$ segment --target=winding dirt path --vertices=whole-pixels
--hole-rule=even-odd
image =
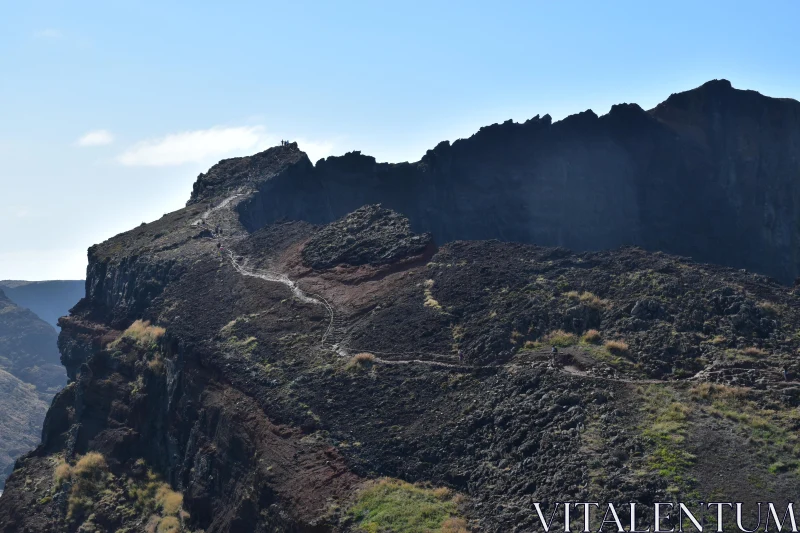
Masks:
[[[319,294],[306,292],[285,274],[269,270],[250,269],[238,261],[232,251],[226,247],[224,252],[235,271],[241,275],[269,282],[282,284],[289,288],[296,299],[304,303],[323,306],[329,316],[329,322],[320,343],[324,349],[334,331],[337,320],[342,321],[341,317],[337,316],[332,305]],[[435,367],[469,371],[479,368],[485,368],[496,365],[467,365],[442,361],[413,358],[403,359],[390,359],[375,357],[374,362],[388,366],[395,366],[417,364]],[[424,355],[452,360],[458,357],[451,354],[443,354],[423,352],[384,352],[367,349],[349,349],[343,345],[344,338],[336,342],[330,342],[328,347],[334,350],[340,357],[349,357],[351,353],[367,352],[374,355],[397,356]],[[589,374],[573,366],[567,365],[557,368],[560,373],[583,378],[637,384],[655,384],[668,382],[658,380],[635,380],[600,376]],[[213,213],[228,206],[234,200],[244,194],[237,192],[203,214],[190,225],[195,226],[206,222]],[[518,363],[503,364],[503,368],[521,368],[531,366]],[[212,231],[212,240],[224,244],[223,238]]]

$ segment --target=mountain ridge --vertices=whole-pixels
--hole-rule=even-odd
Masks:
[[[727,80],[714,80],[695,89],[674,94],[648,112],[635,104],[619,104],[600,117],[590,110],[553,122],[547,114],[518,124],[512,121],[486,126],[467,139],[443,141],[414,163],[378,163],[373,157],[354,152],[318,160],[314,165],[295,143],[247,157],[223,160],[198,178],[187,206],[243,188],[257,188],[261,192],[240,207],[240,216],[250,230],[278,220],[298,220],[327,224],[365,204],[380,203],[409,217],[414,231],[432,233],[437,242],[494,238],[585,251],[635,245],[767,274],[788,285],[800,275],[800,174],[797,152],[800,144],[800,102],[768,97],[756,92],[734,89]]]
[[[45,419],[41,446],[18,461],[0,501],[0,531],[172,530],[229,533],[239,531],[336,532],[391,529],[391,513],[427,512],[435,533],[533,531],[539,524],[533,502],[572,501],[635,502],[645,508],[659,501],[739,501],[752,511],[765,494],[780,506],[800,488],[800,364],[800,292],[767,276],[735,268],[735,261],[773,243],[792,246],[794,236],[780,233],[794,214],[793,190],[773,205],[772,223],[756,208],[792,181],[792,128],[750,135],[749,112],[772,124],[770,109],[740,110],[715,127],[717,85],[659,112],[689,110],[683,134],[633,105],[618,106],[604,118],[585,112],[557,124],[545,119],[482,129],[478,138],[437,147],[416,164],[384,165],[358,152],[312,164],[294,143],[216,165],[196,181],[188,206],[90,247],[85,296],[60,322],[59,349],[71,383],[55,396]],[[691,250],[708,243],[728,267],[618,243],[625,236],[667,249],[688,238]],[[611,250],[577,251],[522,242],[540,239],[610,246]],[[749,167],[750,149],[776,135],[784,141]],[[739,235],[743,255],[719,255],[743,223],[750,233]],[[390,513],[377,517],[367,514],[375,502]],[[737,165],[716,158],[729,149]],[[776,245],[768,257],[782,257],[786,250]],[[738,212],[743,220],[724,228]]]

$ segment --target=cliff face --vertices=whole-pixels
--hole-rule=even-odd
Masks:
[[[356,153],[311,164],[296,146],[281,146],[247,158],[223,161],[198,178],[188,207],[90,248],[85,298],[62,321],[58,347],[72,383],[55,397],[45,420],[42,445],[18,462],[0,502],[0,532],[105,530],[346,532],[386,530],[396,512],[432,531],[533,531],[539,524],[532,502],[575,501],[701,501],[784,502],[800,488],[796,409],[800,403],[800,311],[799,291],[760,275],[633,248],[584,253],[514,242],[452,240],[485,238],[599,248],[628,243],[745,263],[786,279],[797,266],[765,243],[781,243],[781,223],[797,213],[791,195],[780,198],[787,210],[764,206],[753,197],[791,179],[792,102],[773,101],[715,82],[649,111],[621,105],[602,118],[587,112],[554,124],[547,117],[485,128],[470,139],[439,145],[416,164],[386,165]],[[761,170],[747,174],[745,152],[727,154],[717,145],[733,134],[714,125],[715,115],[739,113],[739,97],[780,107],[786,120],[754,112],[729,123],[745,130],[751,119],[774,131],[776,145],[763,143]],[[721,247],[736,231],[718,219],[748,230],[737,243],[766,250],[763,257]],[[773,209],[779,221],[765,227],[761,209]],[[723,178],[722,163],[736,168],[736,179]]]
[[[483,128],[469,139],[441,143],[417,163],[383,164],[357,152],[320,161],[314,166],[301,154],[283,156],[284,171],[266,180],[269,156],[261,155],[222,162],[197,180],[190,204],[210,193],[246,183],[259,186],[260,193],[241,205],[242,221],[251,230],[281,219],[328,223],[367,203],[380,203],[408,216],[416,232],[431,232],[439,243],[462,239],[497,239],[582,250],[601,250],[630,244],[764,273],[790,284],[800,273],[800,102],[769,98],[754,92],[737,90],[721,79],[671,97],[648,113],[632,103],[615,106],[601,118],[589,111],[552,123],[549,116],[537,117],[522,124],[508,122]]]

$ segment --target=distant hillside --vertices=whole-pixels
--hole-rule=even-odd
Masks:
[[[26,452],[32,449],[39,443],[41,428],[48,405],[40,396],[33,385],[24,382],[5,371],[0,370],[0,494],[6,477],[10,474],[15,460]]]
[[[0,289],[0,487],[13,466],[14,460],[35,446],[39,441],[45,414],[54,394],[66,384],[66,373],[60,363],[57,345],[57,334],[53,327],[39,318],[31,311],[14,304]]]
[[[31,310],[40,318],[50,324],[58,330],[57,319],[67,314],[70,308],[74,306],[83,296],[86,283],[82,280],[34,281],[0,280],[0,287],[11,300],[16,304]]]

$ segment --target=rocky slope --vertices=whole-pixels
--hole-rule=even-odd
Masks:
[[[793,128],[777,129],[752,174],[736,166],[741,154],[719,141],[737,127],[754,136],[743,116],[756,111],[724,107],[740,97],[788,111],[785,118],[759,114],[761,133],[790,116],[797,103],[774,101],[715,82],[686,95],[677,95],[649,114],[627,105],[600,119],[587,113],[552,125],[547,119],[490,127],[468,140],[438,147],[417,165],[379,165],[357,153],[312,165],[296,146],[274,148],[253,157],[224,161],[199,177],[188,207],[90,248],[86,296],[61,323],[59,345],[71,384],[56,396],[45,420],[42,444],[18,463],[0,503],[0,531],[443,531],[536,531],[539,522],[532,503],[563,501],[728,501],[785,503],[800,487],[800,418],[800,290],[760,275],[633,247],[585,253],[509,241],[531,241],[600,249],[631,241],[667,250],[684,247],[739,267],[738,260],[785,278],[791,273],[795,234],[786,230],[793,195],[756,207],[754,195],[789,180]],[[739,201],[739,227],[716,226]],[[770,233],[756,215],[762,209],[775,209]],[[746,253],[722,248],[736,230]],[[497,237],[502,240],[449,242],[462,237]],[[666,219],[670,206],[689,211]],[[693,121],[706,112],[712,125]],[[702,204],[714,211],[691,211]]]
[[[77,303],[83,296],[85,292],[85,282],[81,280],[32,281],[4,280],[0,282],[0,290],[3,290],[8,298],[21,307],[31,310],[40,318],[54,327],[58,330],[58,319],[68,314],[69,309]]]
[[[16,305],[0,290],[0,490],[6,477],[12,468],[14,460],[38,444],[46,410],[54,394],[67,383],[65,373],[59,361],[55,330],[32,312]]]

